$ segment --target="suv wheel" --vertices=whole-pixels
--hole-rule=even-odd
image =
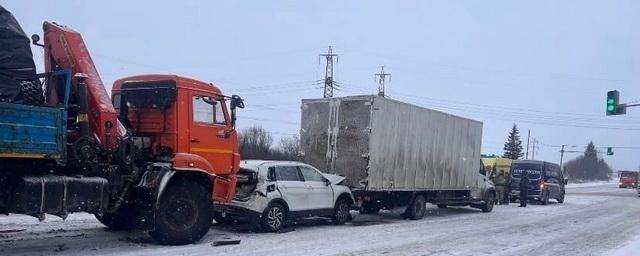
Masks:
[[[332,222],[337,225],[341,225],[345,223],[349,220],[350,215],[349,211],[350,207],[350,204],[344,199],[339,199],[336,203],[334,211],[334,215],[332,217]]]
[[[286,219],[286,213],[283,206],[278,203],[273,203],[268,206],[263,215],[261,219],[261,225],[264,230],[271,232],[276,232],[282,228]]]

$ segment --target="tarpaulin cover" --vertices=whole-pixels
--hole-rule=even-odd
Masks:
[[[24,32],[13,15],[7,10],[0,5],[0,101],[5,102],[16,102],[21,100],[16,98],[20,92],[21,85],[20,81],[37,81],[35,65],[30,46],[30,40]]]

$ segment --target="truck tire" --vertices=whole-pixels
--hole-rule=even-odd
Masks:
[[[20,92],[17,97],[22,104],[35,105],[43,105],[45,100],[42,87],[39,81],[35,80],[25,80],[20,82],[21,87]]]
[[[484,212],[490,212],[492,211],[494,206],[495,196],[493,193],[488,193],[487,197],[483,205],[481,206],[481,210]]]
[[[112,213],[104,213],[101,215],[95,214],[96,218],[110,230],[133,230],[135,227],[135,221],[133,218],[134,214],[130,206],[126,205],[122,205],[116,212]]]
[[[266,231],[271,232],[277,232],[283,227],[286,220],[286,212],[284,208],[281,204],[277,203],[271,203],[265,210],[261,219],[260,222],[261,227]]]
[[[544,196],[540,198],[540,201],[541,205],[547,205],[549,201],[549,192],[546,192],[542,195]]]
[[[334,210],[334,215],[332,216],[332,220],[333,224],[337,225],[341,225],[347,222],[350,218],[350,212],[349,214],[350,209],[350,205],[348,201],[343,198],[344,199],[339,199],[336,203]]]
[[[164,190],[156,210],[155,229],[148,233],[161,244],[172,245],[182,245],[194,243],[202,238],[208,231],[212,223],[213,217],[212,204],[209,191],[195,181],[179,179],[175,181]]]
[[[417,195],[410,204],[405,213],[408,218],[412,220],[418,220],[423,218],[426,212],[426,201],[423,195]]]
[[[563,204],[564,202],[565,197],[565,193],[563,192],[560,198],[557,199],[557,201],[559,204]]]

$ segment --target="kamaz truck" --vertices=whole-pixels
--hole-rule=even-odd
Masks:
[[[90,212],[108,227],[116,230],[143,229],[162,244],[186,244],[196,242],[208,232],[213,216],[213,200],[230,201],[235,193],[236,173],[239,169],[238,137],[235,128],[235,110],[244,106],[241,97],[227,96],[217,87],[211,84],[175,75],[144,75],[127,77],[116,81],[110,96],[107,92],[81,35],[72,29],[55,23],[45,22],[43,26],[44,43],[40,43],[40,35],[31,36],[33,43],[44,48],[45,73],[36,74],[29,47],[29,40],[11,14],[0,6],[0,62],[0,185],[0,214],[27,214],[43,220],[48,213],[65,219],[70,212]]]

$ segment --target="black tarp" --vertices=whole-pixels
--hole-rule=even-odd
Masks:
[[[24,32],[13,15],[7,10],[0,5],[0,101],[5,102],[13,102],[20,103],[22,100],[20,95],[21,86],[21,82],[29,81],[35,83],[40,84],[36,76],[36,70],[30,46],[30,40]]]

